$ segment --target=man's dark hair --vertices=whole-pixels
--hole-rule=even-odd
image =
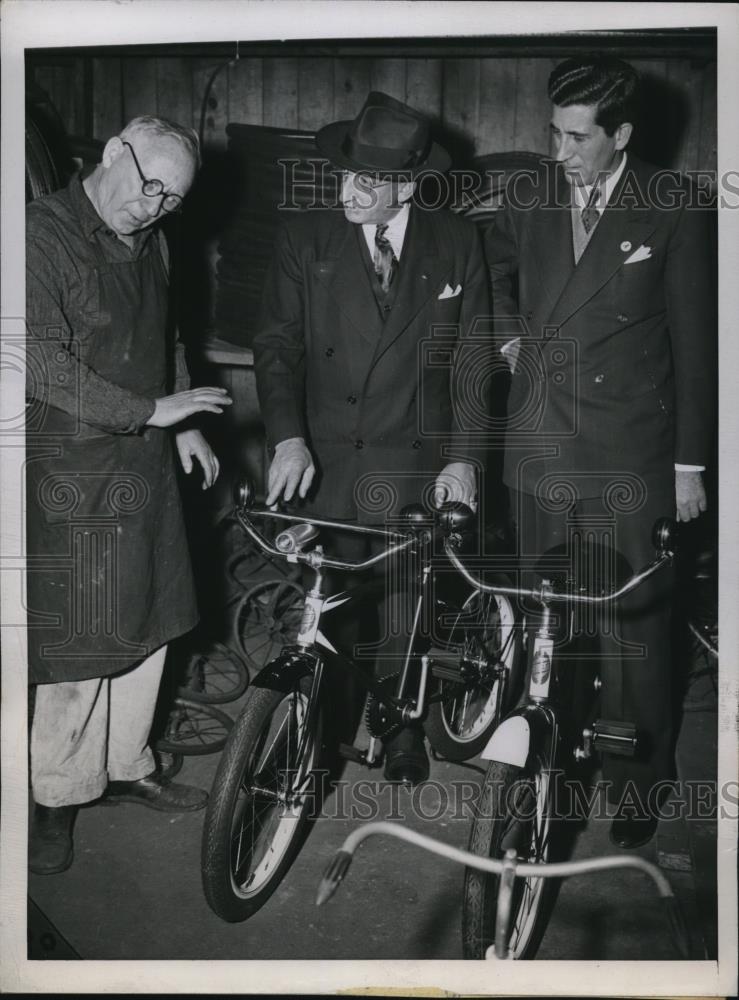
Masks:
[[[595,123],[601,126],[610,137],[623,122],[635,123],[638,104],[639,77],[633,67],[618,58],[606,56],[595,57],[571,58],[561,63],[551,73],[548,83],[549,98],[556,105],[562,107],[578,104],[597,107]]]

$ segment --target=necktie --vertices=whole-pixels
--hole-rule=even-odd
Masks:
[[[388,293],[398,267],[398,263],[389,240],[386,236],[387,224],[377,225],[375,236],[374,268],[382,286],[383,292]]]
[[[600,213],[595,206],[598,194],[598,184],[593,184],[587,204],[580,214],[585,232],[589,234],[590,232],[598,222]]]

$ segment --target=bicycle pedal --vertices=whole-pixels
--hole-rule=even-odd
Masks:
[[[458,682],[461,676],[460,665],[462,649],[431,647],[428,652],[432,673],[437,678],[454,682]]]
[[[630,722],[599,719],[592,724],[592,743],[599,751],[622,756],[633,757],[637,748],[636,726]]]

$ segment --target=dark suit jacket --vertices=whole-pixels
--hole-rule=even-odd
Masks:
[[[488,284],[478,234],[473,224],[445,211],[426,212],[413,204],[400,261],[395,300],[385,320],[372,289],[373,272],[361,227],[347,221],[340,210],[305,212],[283,227],[266,283],[260,326],[254,345],[258,394],[270,446],[293,436],[304,436],[317,462],[318,478],[310,498],[317,512],[339,517],[378,515],[422,499],[422,492],[448,461],[470,458],[470,440],[474,437],[479,396],[469,383],[484,367],[483,354],[490,354],[491,337],[482,335],[460,350],[460,342],[473,333],[474,320],[489,318]]]
[[[713,261],[715,250],[711,213],[695,207],[695,193],[678,173],[659,172],[629,154],[625,170],[576,268],[573,259],[569,187],[562,171],[543,161],[540,171],[509,188],[507,203],[486,235],[486,251],[492,274],[496,331],[525,333],[509,397],[504,479],[508,485],[529,493],[557,491],[557,483],[568,480],[581,497],[599,496],[606,484],[620,478],[639,489],[637,480],[664,486],[674,478],[674,463],[705,465],[709,458],[714,416],[714,353],[716,292]],[[641,249],[643,259],[627,264],[626,260]]]

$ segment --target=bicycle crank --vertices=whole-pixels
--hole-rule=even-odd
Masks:
[[[403,710],[384,701],[373,693],[369,696],[365,712],[365,721],[370,736],[385,741],[400,732],[404,725]],[[395,674],[378,679],[378,684],[390,695],[394,695],[397,689],[399,675]]]

